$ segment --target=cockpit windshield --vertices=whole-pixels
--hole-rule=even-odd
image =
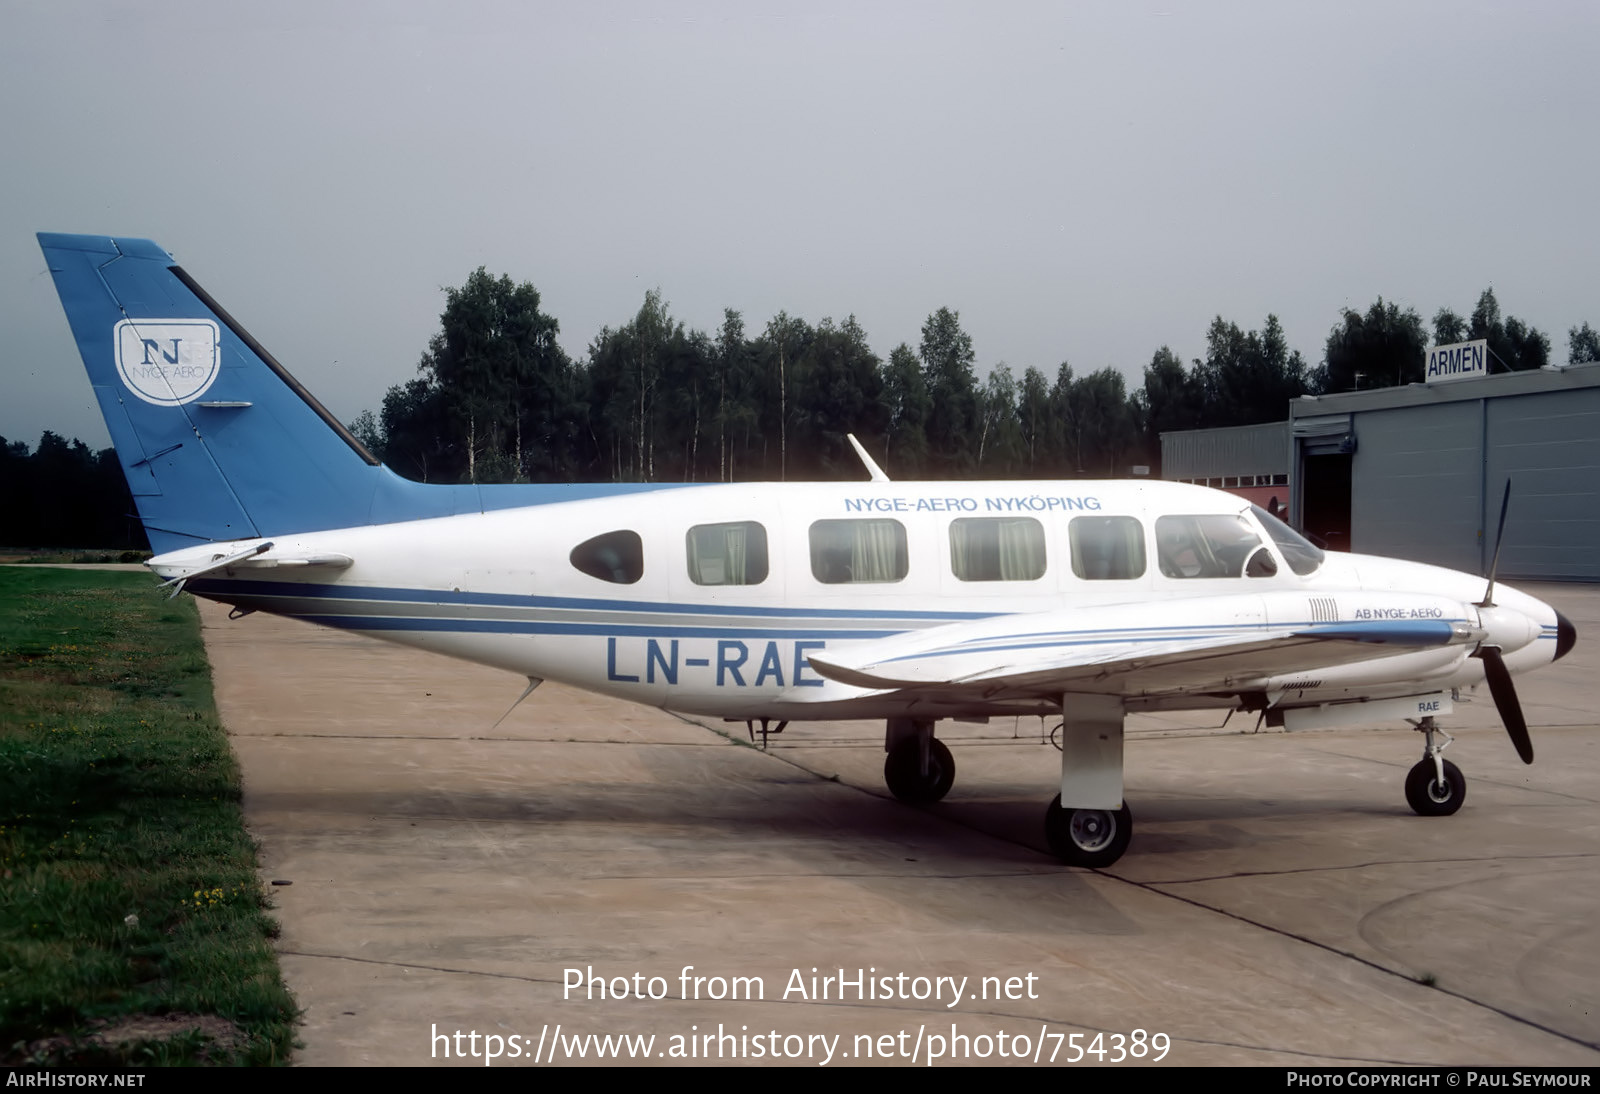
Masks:
[[[1257,506],[1251,505],[1251,511],[1262,527],[1274,541],[1290,567],[1297,575],[1306,576],[1318,569],[1325,557],[1325,553],[1281,520]]]

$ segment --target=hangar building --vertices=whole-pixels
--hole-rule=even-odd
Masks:
[[[1336,548],[1428,562],[1459,570],[1485,572],[1491,558],[1506,480],[1513,484],[1499,573],[1508,578],[1600,581],[1600,362],[1436,383],[1301,398],[1290,402],[1288,422],[1252,427],[1255,456],[1241,463],[1238,430],[1213,430],[1163,435],[1163,476],[1234,488],[1250,478],[1287,472],[1289,521]],[[1238,483],[1213,478],[1224,473],[1237,477]]]
[[[1272,422],[1263,424],[1161,433],[1162,478],[1187,482],[1231,491],[1268,510],[1275,498],[1281,511],[1288,510],[1290,455],[1286,422]]]

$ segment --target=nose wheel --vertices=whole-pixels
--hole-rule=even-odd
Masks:
[[[1426,757],[1409,770],[1405,784],[1405,793],[1408,804],[1420,816],[1444,816],[1456,813],[1463,803],[1466,790],[1465,778],[1459,768],[1450,761],[1441,761],[1443,772],[1442,780],[1433,759]]]
[[[1457,765],[1442,759],[1441,753],[1454,739],[1438,727],[1430,715],[1414,725],[1426,737],[1423,758],[1409,770],[1405,783],[1406,800],[1415,813],[1422,816],[1445,816],[1455,814],[1463,804],[1466,790],[1465,778]],[[1436,736],[1444,739],[1437,741]]]
[[[1045,820],[1046,835],[1051,851],[1069,865],[1091,868],[1103,868],[1116,862],[1125,852],[1131,839],[1132,827],[1131,812],[1125,802],[1118,810],[1072,809],[1063,808],[1059,794],[1049,805]]]

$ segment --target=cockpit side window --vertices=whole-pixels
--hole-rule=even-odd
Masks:
[[[1324,552],[1278,518],[1257,506],[1251,506],[1250,510],[1262,527],[1277,545],[1286,562],[1297,575],[1306,576],[1317,570],[1326,557]]]
[[[572,565],[581,572],[607,582],[618,584],[633,584],[641,579],[644,567],[641,537],[636,532],[629,530],[618,530],[593,537],[574,547],[568,558]]]
[[[1276,563],[1259,535],[1241,515],[1164,515],[1155,521],[1159,567],[1165,576],[1178,579],[1209,578],[1266,577],[1276,573]]]

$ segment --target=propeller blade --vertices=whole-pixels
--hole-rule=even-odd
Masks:
[[[1506,667],[1499,646],[1482,646],[1477,654],[1483,661],[1489,687],[1496,706],[1517,753],[1525,764],[1533,763],[1533,751],[1531,741],[1510,672]]]
[[[1484,607],[1493,606],[1492,594],[1498,566],[1511,491],[1511,481],[1508,476],[1503,496],[1501,511],[1493,556],[1487,576],[1488,581],[1484,598],[1477,606]]]

